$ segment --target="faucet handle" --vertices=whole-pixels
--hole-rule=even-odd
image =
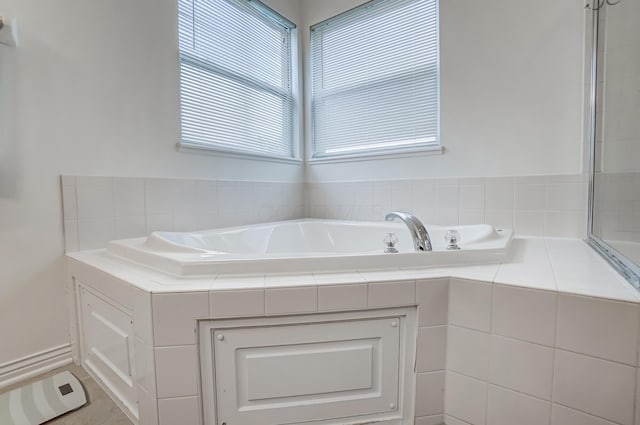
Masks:
[[[461,248],[457,245],[460,241],[460,236],[459,232],[453,229],[449,229],[446,233],[444,237],[446,244],[446,249],[449,250],[458,250]]]
[[[397,244],[398,240],[397,235],[393,232],[387,232],[384,237],[383,241],[386,246],[384,253],[398,253],[398,251],[395,247]]]

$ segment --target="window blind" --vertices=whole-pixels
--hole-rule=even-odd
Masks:
[[[313,26],[311,30],[312,115],[313,158],[337,156],[371,154],[438,146],[439,84],[437,0],[375,0]]]
[[[212,149],[231,152],[276,157],[295,158],[293,138],[294,112],[292,89],[292,45],[291,30],[296,26],[255,0],[178,0],[179,18],[180,84],[181,106],[181,146]]]

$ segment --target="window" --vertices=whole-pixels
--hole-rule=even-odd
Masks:
[[[324,158],[367,155],[438,148],[439,81],[437,0],[374,0],[316,25],[311,28],[312,112],[312,158]]]
[[[292,159],[296,157],[294,142],[294,115],[293,76],[294,62],[292,31],[296,26],[255,0],[179,0],[179,38],[181,115],[182,131],[180,147],[199,148],[243,154]]]

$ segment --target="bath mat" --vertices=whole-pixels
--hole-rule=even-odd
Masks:
[[[66,371],[21,387],[0,395],[0,424],[7,425],[38,425],[50,420],[67,412],[77,409],[86,403],[86,396],[83,388],[77,378],[69,372]]]

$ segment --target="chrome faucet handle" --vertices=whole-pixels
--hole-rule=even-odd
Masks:
[[[446,244],[446,250],[457,250],[462,249],[458,246],[458,242],[460,242],[460,236],[459,232],[453,229],[449,229],[446,233],[444,237]]]
[[[386,247],[384,251],[386,253],[398,253],[398,251],[396,247],[398,240],[397,235],[393,232],[387,232],[384,237],[383,241]]]

